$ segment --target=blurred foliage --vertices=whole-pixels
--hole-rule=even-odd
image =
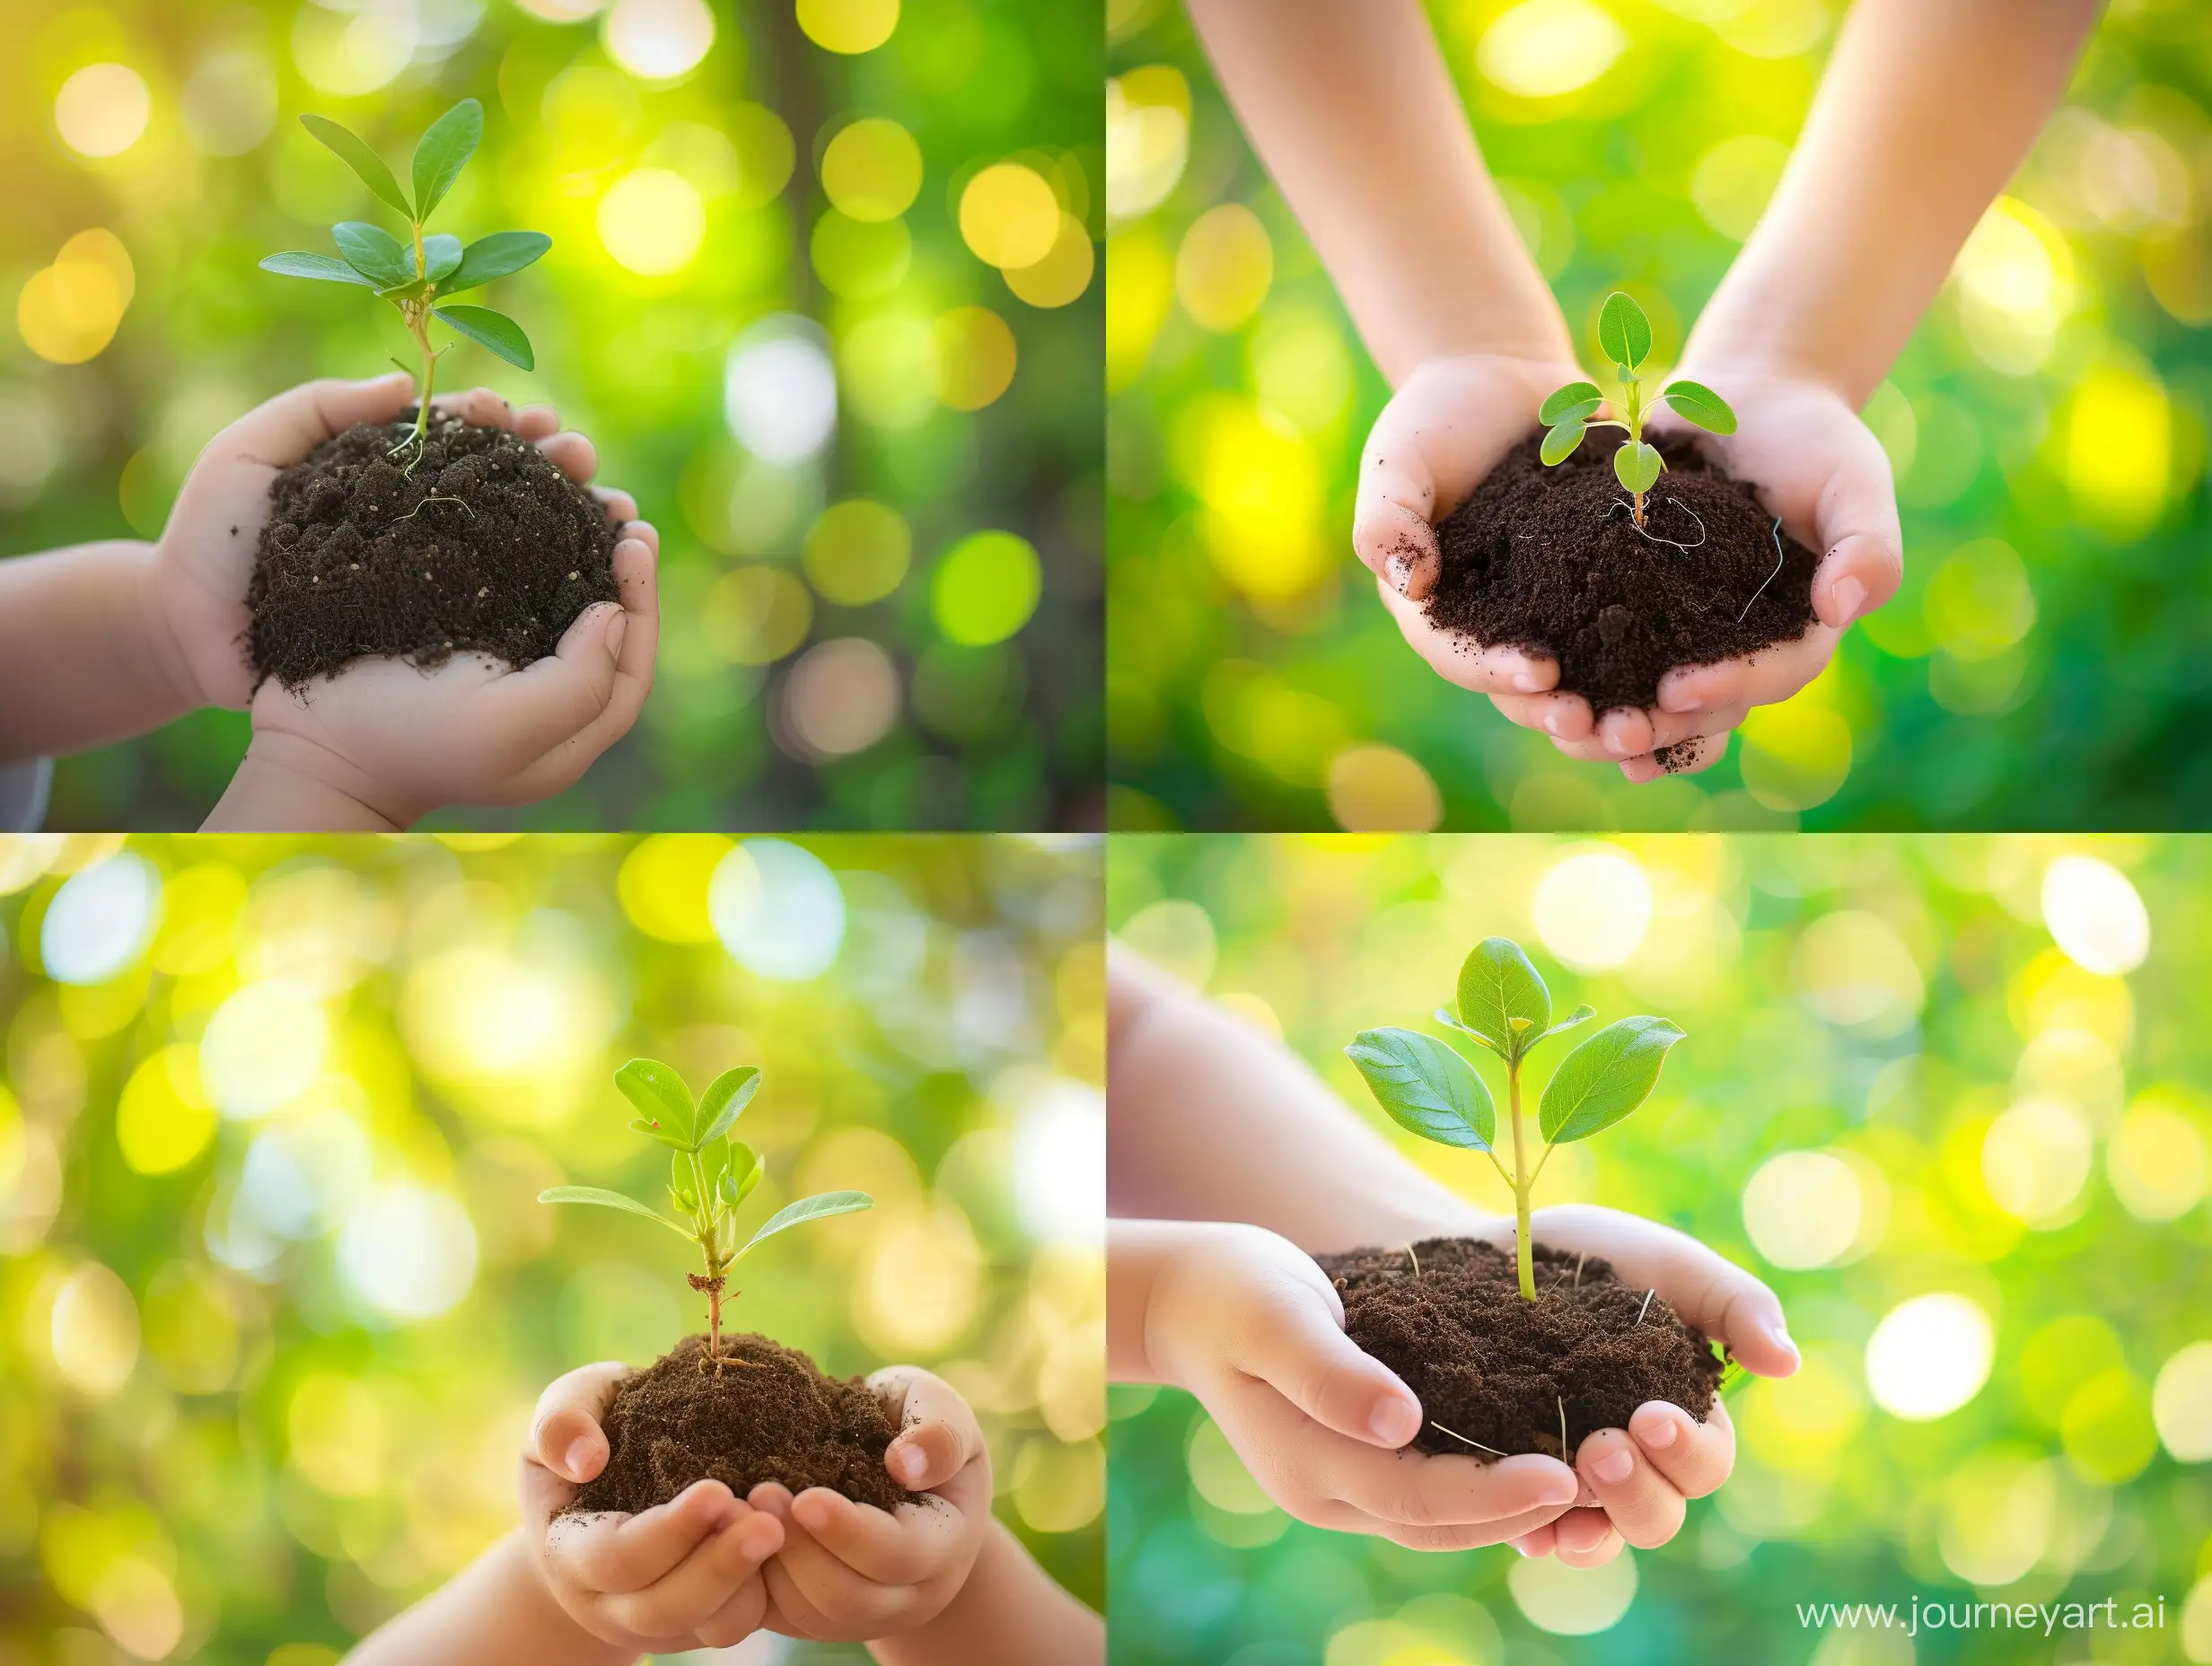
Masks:
[[[1831,671],[1794,701],[1757,713],[1714,770],[1634,788],[1611,769],[1574,763],[1435,676],[1405,647],[1348,550],[1356,457],[1386,395],[1309,245],[1248,149],[1173,0],[1118,0],[1110,8],[1109,697],[1117,827],[1600,829],[2197,827],[2212,812],[2212,767],[2190,738],[2205,721],[2207,603],[2196,557],[2212,531],[2203,460],[2212,392],[2212,34],[2192,0],[2120,0],[2108,8],[2061,113],[1969,243],[1943,294],[1865,414],[1896,464],[1909,568],[1902,592],[1848,639]],[[1804,114],[1843,6],[1836,0],[1474,0],[1431,8],[1489,165],[1586,353],[1603,294],[1625,285],[1652,313],[1659,361],[1668,362],[1765,204]]]
[[[647,1362],[705,1322],[681,1246],[613,1213],[540,1206],[537,1192],[566,1179],[654,1190],[667,1158],[634,1136],[610,1072],[633,1054],[664,1057],[696,1081],[750,1061],[765,1078],[740,1127],[768,1170],[743,1225],[809,1189],[866,1188],[874,1209],[775,1240],[756,1255],[724,1322],[803,1346],[839,1374],[912,1359],[947,1376],[976,1407],[994,1451],[1000,1513],[1058,1578],[1102,1604],[1102,984],[1096,845],[1011,837],[782,840],[670,834],[646,839],[0,838],[0,1662],[28,1666],[162,1658],[219,1666],[318,1666],[514,1525],[514,1459],[541,1387],[588,1359]],[[859,1659],[858,1652],[792,1649],[772,1659]]]
[[[391,217],[295,120],[312,111],[346,122],[403,170],[414,135],[461,95],[487,106],[485,148],[440,215],[448,230],[540,227],[556,240],[544,263],[487,293],[531,334],[540,368],[526,376],[464,342],[441,372],[448,387],[485,381],[518,402],[549,400],[599,445],[601,480],[630,490],[663,534],[659,681],[636,732],[560,801],[469,823],[541,827],[1026,828],[1093,824],[1100,812],[1100,293],[1093,239],[1102,227],[1099,10],[1085,0],[1040,10],[1004,0],[62,0],[0,11],[0,154],[12,187],[0,246],[0,554],[157,530],[204,441],[241,411],[303,378],[378,374],[408,340],[394,319],[340,286],[296,284],[254,268],[271,250],[328,250],[334,221]],[[243,715],[204,711],[154,735],[63,764],[50,825],[94,829],[197,825],[243,750]],[[971,606],[947,565],[983,532],[996,608]],[[968,192],[984,171],[1012,190]]]
[[[1583,1575],[1500,1548],[1434,1556],[1298,1525],[1267,1502],[1189,1397],[1117,1387],[1109,1521],[1111,1636],[1123,1660],[1260,1666],[1481,1666],[1731,1660],[1878,1666],[1953,1661],[2212,1661],[2212,1313],[2204,1294],[2212,1259],[2212,1054],[2198,1009],[2212,968],[2212,848],[2190,839],[1646,837],[1611,843],[1499,837],[1117,838],[1109,857],[1109,923],[1123,938],[1288,1043],[1411,1162],[1501,1214],[1510,1195],[1488,1165],[1398,1132],[1374,1105],[1340,1048],[1363,1025],[1409,1022],[1449,996],[1466,950],[1491,932],[1521,940],[1551,983],[1556,1004],[1658,1012],[1685,1027],[1653,1100],[1600,1140],[1559,1149],[1543,1173],[1538,1202],[1601,1202],[1688,1231],[1775,1285],[1806,1360],[1796,1377],[1731,1390],[1740,1451],[1734,1475],[1666,1547]],[[1795,1603],[2093,1600],[2165,1600],[2163,1632],[1903,1637],[1800,1629]]]

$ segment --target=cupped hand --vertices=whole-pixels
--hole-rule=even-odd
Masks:
[[[786,1635],[824,1642],[865,1641],[907,1632],[935,1618],[965,1584],[990,1527],[993,1483],[990,1456],[971,1409],[948,1384],[915,1366],[895,1366],[874,1372],[867,1381],[902,1430],[885,1452],[885,1468],[901,1485],[926,1496],[887,1512],[819,1486],[794,1494],[777,1483],[752,1487],[747,1502],[782,1521],[786,1542],[764,1570],[770,1602],[766,1624]]]
[[[583,1485],[603,1471],[610,1454],[601,1421],[628,1367],[603,1362],[569,1372],[550,1385],[540,1398],[522,1459],[520,1489],[523,1518],[536,1547],[538,1567],[551,1594],[568,1617],[595,1638],[639,1653],[731,1646],[760,1627],[769,1610],[762,1567],[786,1542],[783,1521],[736,1497],[719,1481],[701,1480],[669,1503],[644,1512],[562,1515]]]
[[[1422,1430],[1423,1409],[1403,1381],[1346,1337],[1340,1297],[1314,1260],[1286,1241],[1255,1225],[1207,1223],[1189,1228],[1188,1243],[1158,1274],[1146,1316],[1145,1349],[1154,1366],[1198,1398],[1268,1497],[1300,1521],[1338,1530],[1374,1534],[1412,1548],[1451,1552],[1542,1532],[1576,1502],[1580,1488],[1575,1472],[1551,1457],[1524,1453],[1493,1462],[1403,1450]]]

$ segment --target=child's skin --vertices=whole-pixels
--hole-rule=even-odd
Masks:
[[[272,680],[257,689],[241,644],[250,621],[244,600],[274,475],[356,422],[390,420],[412,401],[413,379],[393,374],[364,382],[311,382],[269,400],[224,430],[198,460],[157,543],[111,540],[0,562],[0,761],[85,750],[145,732],[204,705],[252,709],[253,733],[245,759],[206,826],[210,830],[397,830],[443,804],[522,803],[563,790],[632,724],[651,683],[657,640],[657,534],[626,492],[597,491],[620,530],[613,565],[623,601],[588,609],[566,632],[555,654],[517,672],[470,654],[428,673],[392,659],[365,660],[293,696]],[[592,446],[541,405],[517,411],[487,388],[435,400],[473,422],[505,427],[535,443],[575,482],[589,482],[597,464]]]
[[[1103,1624],[1046,1575],[991,1515],[991,1460],[971,1410],[943,1381],[913,1366],[887,1367],[868,1380],[903,1427],[884,1459],[894,1478],[932,1497],[889,1513],[819,1487],[798,1494],[765,1483],[739,1500],[720,1481],[701,1480],[670,1503],[636,1515],[562,1516],[581,1485],[601,1472],[610,1454],[600,1419],[628,1367],[607,1362],[568,1372],[541,1395],[521,1462],[522,1525],[445,1587],[373,1635],[348,1659],[357,1666],[611,1666],[642,1655],[734,1644],[761,1627],[817,1640],[864,1641],[883,1666],[1103,1659]]]
[[[1687,1500],[1716,1490],[1734,1465],[1734,1429],[1718,1404],[1702,1425],[1663,1401],[1639,1407],[1624,1430],[1598,1430],[1578,1443],[1574,1468],[1534,1453],[1494,1461],[1400,1452],[1423,1425],[1419,1402],[1400,1378],[1345,1337],[1340,1299],[1307,1253],[1464,1234],[1510,1246],[1513,1221],[1485,1215],[1403,1159],[1363,1123],[1288,1049],[1203,1000],[1117,946],[1110,951],[1109,1378],[1181,1386],[1198,1396],[1271,1498],[1299,1519],[1340,1530],[1375,1533],[1411,1548],[1448,1551],[1504,1541],[1584,1567],[1669,1540],[1682,1525]],[[1609,1258],[1625,1281],[1653,1289],[1757,1374],[1786,1377],[1799,1364],[1776,1296],[1760,1281],[1682,1233],[1611,1209],[1571,1205],[1536,1210],[1532,1229],[1540,1241]]]
[[[1677,370],[1721,391],[1741,419],[1734,437],[1696,436],[1726,467],[1754,482],[1786,531],[1823,555],[1812,590],[1818,621],[1801,640],[1712,666],[1677,668],[1663,680],[1655,710],[1593,713],[1579,696],[1556,694],[1557,662],[1505,648],[1468,652],[1422,610],[1439,559],[1432,524],[1464,499],[1507,450],[1528,434],[1543,395],[1582,376],[1572,334],[1520,241],[1488,176],[1418,0],[1186,0],[1186,6],[1255,150],[1305,229],[1395,396],[1374,425],[1362,459],[1353,544],[1411,646],[1446,680],[1488,696],[1510,720],[1547,732],[1567,756],[1615,761],[1636,782],[1661,773],[1654,750],[1671,746],[1670,771],[1709,767],[1751,706],[1788,698],[1825,668],[1842,630],[1893,595],[1901,575],[1901,538],[1886,456],[1856,416],[1933,299],[1967,234],[2022,160],[2058,99],[2097,12],[2096,0],[1859,0],[1846,19],[1804,129],[1774,200],[1691,332]],[[1655,426],[1690,432],[1663,414]]]

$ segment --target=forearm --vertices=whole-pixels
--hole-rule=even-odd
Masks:
[[[1101,1617],[1056,1583],[1004,1525],[994,1519],[970,1575],[952,1600],[935,1619],[911,1632],[868,1644],[870,1654],[882,1666],[1027,1666],[1030,1662],[1053,1662],[1075,1666],[1104,1661],[1104,1625]]]
[[[531,1565],[520,1531],[504,1538],[446,1584],[380,1628],[347,1656],[347,1666],[628,1666],[637,1655],[590,1636],[566,1616]]]
[[[0,764],[40,755],[83,750],[142,733],[180,716],[198,704],[171,640],[162,629],[153,572],[154,545],[112,539],[0,561]]]
[[[1109,955],[1109,1202],[1113,1214],[1157,1219],[1238,1221],[1267,1227],[1310,1251],[1341,1250],[1447,1232],[1474,1232],[1488,1216],[1420,1170],[1365,1124],[1292,1051],[1114,945]]]
[[[391,832],[403,830],[411,819],[380,806],[374,785],[363,773],[326,750],[288,736],[257,734],[221,798],[203,825],[203,832]]]
[[[1846,20],[1807,121],[1773,202],[1693,330],[1684,363],[1755,363],[1804,374],[1831,387],[1856,408],[1878,384],[1936,294],[1969,232],[2018,166],[2060,95],[2098,9],[2096,0],[1859,0]]]
[[[1572,359],[1566,323],[1523,244],[1486,168],[1429,25],[1416,0],[1187,0],[1187,10],[1255,152],[1305,230],[1376,363],[1393,387],[1427,359],[1476,353]]]

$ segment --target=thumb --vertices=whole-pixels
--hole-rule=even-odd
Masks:
[[[1343,1330],[1340,1301],[1319,1267],[1307,1260],[1311,1277],[1287,1277],[1252,1310],[1234,1360],[1240,1369],[1268,1382],[1312,1420],[1339,1434],[1392,1451],[1406,1445],[1419,1433],[1424,1420],[1419,1400],[1393,1371],[1360,1349]]]
[[[912,1492],[929,1491],[950,1480],[987,1449],[977,1420],[965,1400],[944,1381],[917,1367],[897,1366],[882,1369],[866,1380],[902,1427],[884,1454],[889,1471]]]
[[[532,760],[576,738],[605,710],[613,695],[621,644],[628,620],[618,603],[595,603],[569,625],[554,653],[494,682],[488,692],[499,704],[502,738],[514,758]]]
[[[287,468],[303,460],[314,448],[357,423],[390,421],[411,402],[416,386],[413,377],[402,372],[363,381],[320,380],[295,387],[264,402],[234,422],[215,443],[233,455],[273,468]]]
[[[1440,570],[1440,547],[1429,517],[1436,496],[1434,478],[1416,436],[1387,408],[1370,434],[1361,461],[1353,525],[1353,545],[1357,558],[1394,591],[1418,601],[1428,595]]]
[[[618,1362],[602,1362],[573,1370],[549,1386],[539,1399],[526,1448],[529,1458],[563,1480],[580,1486],[601,1473],[610,1452],[600,1421],[619,1382],[629,1375],[629,1368]]]

